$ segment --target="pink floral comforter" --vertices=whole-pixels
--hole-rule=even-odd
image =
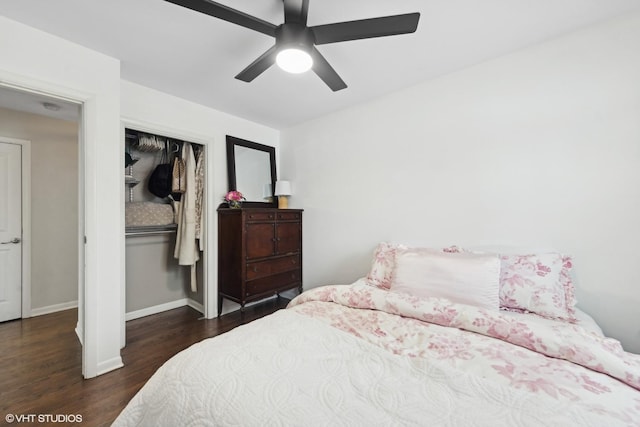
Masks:
[[[431,360],[435,364],[441,363],[514,388],[547,395],[558,400],[572,402],[586,411],[604,415],[628,425],[640,425],[640,356],[625,352],[618,341],[608,338],[575,324],[548,320],[532,315],[492,311],[435,298],[419,298],[371,287],[361,280],[351,285],[332,285],[309,290],[293,300],[288,308],[305,315],[322,320],[337,328],[364,339],[395,354]]]

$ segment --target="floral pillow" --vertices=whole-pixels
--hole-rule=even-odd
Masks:
[[[500,294],[500,308],[516,311],[532,312],[544,317],[556,319],[572,321],[576,320],[574,307],[576,303],[573,284],[570,275],[572,264],[571,258],[557,253],[548,253],[544,254],[516,255],[501,255]]]
[[[385,242],[380,242],[374,251],[371,269],[366,278],[367,283],[372,286],[384,289],[389,289],[395,264],[395,257],[396,251],[400,245],[396,245]]]
[[[393,272],[395,267],[395,260],[397,249],[408,249],[404,245],[381,242],[376,248],[373,255],[373,259],[371,269],[366,278],[367,283],[372,286],[384,289],[389,289],[392,279]],[[464,252],[456,246],[447,247],[442,249],[443,252],[454,253]]]

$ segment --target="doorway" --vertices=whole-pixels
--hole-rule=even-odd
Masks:
[[[22,237],[22,146],[18,141],[0,137],[0,289],[0,322],[22,318],[22,280],[23,276]]]
[[[83,283],[81,236],[83,232],[81,178],[80,104],[41,94],[0,86],[0,211],[0,224],[6,221],[7,227],[0,226],[0,244],[0,257],[3,265],[0,294],[6,297],[0,309],[0,320],[26,318],[78,307],[82,309],[82,300],[79,296]],[[82,343],[82,320],[79,315],[76,333]]]
[[[131,164],[125,168],[125,198],[123,206],[125,215],[125,263],[126,279],[123,284],[122,296],[123,319],[130,320],[187,305],[202,313],[205,319],[213,306],[208,302],[211,277],[207,262],[211,250],[206,213],[210,211],[208,176],[210,170],[206,161],[211,142],[206,137],[159,125],[124,119],[122,123],[122,135],[124,151],[131,156]],[[199,255],[200,260],[195,264],[195,272],[188,266],[180,266],[174,255],[177,224],[165,225],[142,225],[135,214],[136,204],[147,205],[144,209],[175,199],[175,194],[163,199],[148,190],[148,179],[156,165],[162,162],[163,150],[137,149],[140,136],[160,141],[161,147],[166,140],[169,150],[168,159],[182,151],[183,145],[189,145],[198,165],[202,161],[200,212]],[[126,330],[123,322],[121,347],[126,346]],[[171,206],[178,207],[172,201]],[[157,219],[161,215],[153,215]]]

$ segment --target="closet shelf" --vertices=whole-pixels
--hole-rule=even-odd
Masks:
[[[140,183],[140,180],[137,179],[130,175],[125,175],[125,184],[132,187]]]

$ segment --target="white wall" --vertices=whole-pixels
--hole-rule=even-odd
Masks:
[[[187,291],[190,287],[190,266],[179,266],[173,255],[175,244],[175,234],[126,237],[126,313],[139,311],[185,299],[189,297],[196,299]]]
[[[207,145],[207,191],[211,194],[206,221],[208,225],[208,236],[214,247],[208,250],[206,256],[210,288],[207,298],[210,317],[217,314],[217,207],[223,200],[223,196],[228,190],[226,158],[226,135],[232,136],[275,147],[277,153],[280,134],[277,130],[261,125],[130,82],[121,81],[121,108],[124,125],[137,124],[143,126],[130,126],[135,129],[153,131],[158,134],[173,137],[180,136],[188,140]],[[235,309],[236,305],[225,300],[223,313]],[[194,295],[189,296],[196,299]]]
[[[374,245],[382,240],[434,246],[456,244],[465,246],[498,245],[555,249],[575,255],[579,306],[593,315],[608,334],[621,340],[628,351],[640,352],[640,277],[638,244],[640,235],[640,17],[639,13],[587,29],[402,91],[378,100],[282,131],[281,168],[295,186],[291,206],[304,208],[305,287],[352,281],[366,274]]]
[[[120,265],[123,255],[121,248],[125,237],[118,238],[123,228],[120,204],[122,197],[122,150],[118,143],[120,134],[119,105],[119,61],[83,47],[0,16],[0,84],[31,88],[84,102],[83,139],[85,173],[83,183],[86,187],[85,233],[87,240],[85,247],[85,287],[79,290],[79,299],[85,303],[79,307],[79,332],[84,338],[83,357],[85,377],[91,377],[121,366],[119,316],[121,300],[120,295],[123,276],[113,265]]]
[[[38,115],[0,108],[0,135],[31,141],[31,225],[32,229],[31,256],[31,308],[35,310],[61,305],[68,306],[78,302],[78,250],[76,238],[78,231],[78,123],[58,120]]]

